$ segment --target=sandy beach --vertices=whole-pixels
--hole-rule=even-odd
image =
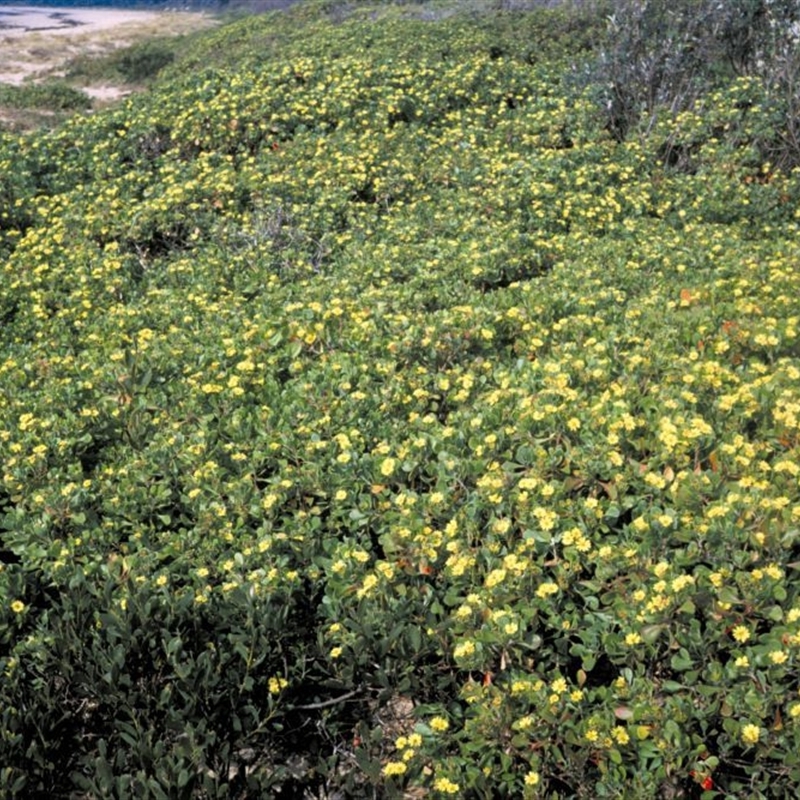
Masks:
[[[108,9],[53,8],[22,6],[0,6],[0,37],[19,37],[31,32],[46,32],[58,35],[68,35],[79,31],[83,33],[105,29],[133,22],[142,22],[157,16],[157,12]]]
[[[212,17],[198,12],[178,12],[92,8],[70,8],[19,6],[0,6],[0,83],[19,84],[28,79],[59,76],[71,58],[87,53],[102,54],[147,38],[186,33],[216,24]],[[86,87],[86,91],[97,96],[111,97],[124,91],[115,87]]]

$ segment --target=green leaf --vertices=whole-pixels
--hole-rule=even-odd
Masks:
[[[783,619],[783,609],[779,606],[772,606],[767,612],[767,617],[771,620],[775,622],[781,622]],[[784,600],[786,596],[786,594],[784,590]]]
[[[670,660],[670,666],[674,671],[681,672],[691,669],[693,667],[694,663],[688,652],[682,647],[679,652],[672,656]]]
[[[721,602],[735,605],[743,603],[740,599],[733,590],[733,589],[727,586],[722,586],[718,592],[718,597]]]
[[[653,624],[651,625],[646,625],[641,629],[640,634],[645,643],[649,645],[653,645],[664,631],[668,629],[668,625],[664,624]]]

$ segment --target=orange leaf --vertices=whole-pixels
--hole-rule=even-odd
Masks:
[[[783,729],[782,716],[780,712],[780,709],[776,709],[773,727],[774,730],[779,731]]]
[[[721,327],[721,330],[724,335],[730,335],[738,326],[736,322],[732,321],[724,321]]]

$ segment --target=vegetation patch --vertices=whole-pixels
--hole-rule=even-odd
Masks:
[[[72,60],[67,67],[67,78],[74,81],[79,80],[95,82],[106,81],[117,83],[144,84],[154,79],[159,72],[173,62],[176,56],[176,41],[171,39],[162,40],[154,39],[138,43],[108,54],[102,57],[87,55],[80,56]]]
[[[599,4],[518,10],[430,8],[303,3],[285,12],[234,21],[200,37],[142,93],[92,116],[75,116],[49,132],[0,136],[0,758],[0,792],[11,796],[194,797],[789,797],[800,781],[800,600],[797,577],[800,528],[799,178],[783,67],[800,64],[794,20],[766,1],[771,19],[753,56],[729,58],[722,38],[704,38],[714,69],[699,73],[693,60],[663,66],[654,96],[645,72],[622,108],[610,105],[630,44]],[[687,6],[655,4],[678,42],[698,30]],[[692,101],[671,102],[684,67],[692,77]],[[619,4],[620,15],[651,4]]]
[[[18,86],[0,84],[0,106],[16,109],[50,109],[59,111],[80,110],[90,107],[91,103],[89,96],[61,81],[52,81],[47,83],[37,84],[25,84]]]

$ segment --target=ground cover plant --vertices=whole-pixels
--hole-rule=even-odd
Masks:
[[[458,13],[444,6],[346,7],[318,3],[225,25],[203,37],[144,94],[44,133],[0,137],[0,454],[0,792],[8,796],[99,797],[785,797],[800,781],[799,431],[800,403],[798,172],[768,157],[787,130],[779,102],[759,75],[722,68],[689,108],[642,104],[622,135],[590,74],[615,56],[602,12],[588,7]]]

